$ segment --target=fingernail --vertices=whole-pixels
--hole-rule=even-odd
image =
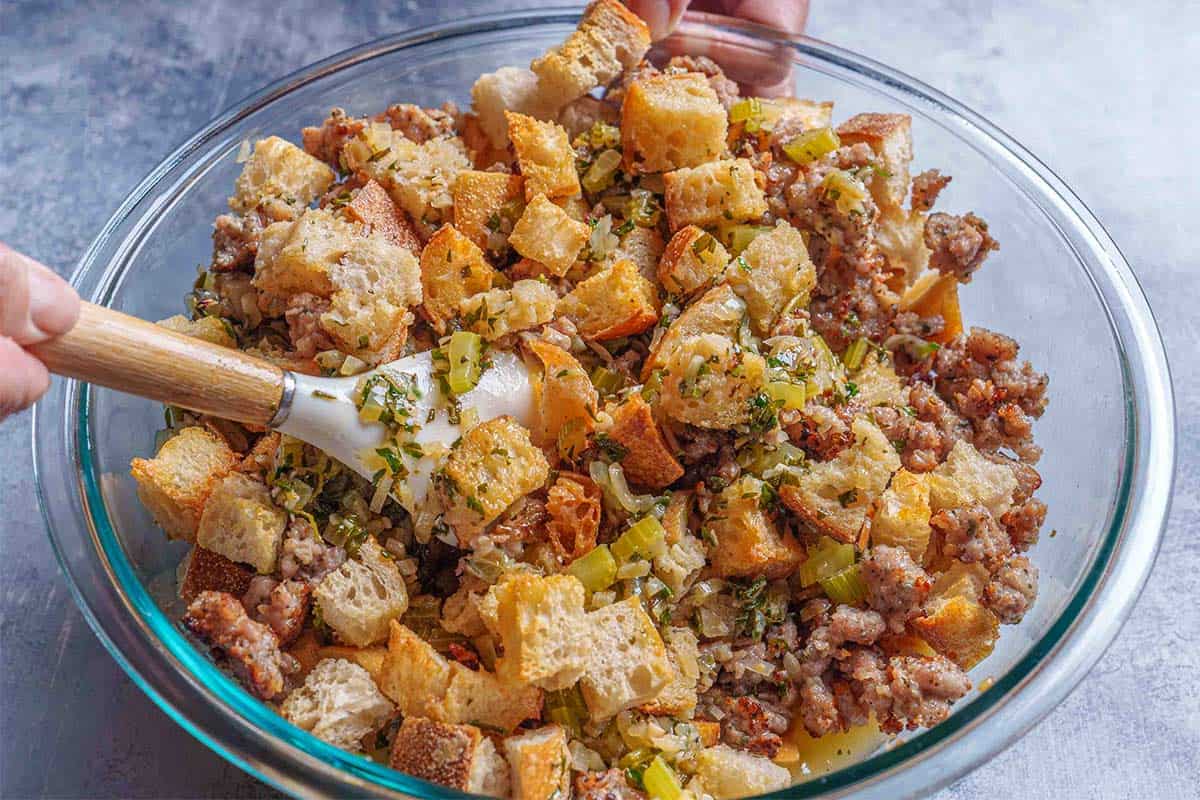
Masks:
[[[58,336],[70,330],[76,322],[79,312],[79,299],[75,289],[59,276],[47,268],[21,255],[29,267],[30,319],[34,326],[47,338]]]
[[[668,35],[673,28],[676,21],[672,19],[672,8],[668,0],[632,0],[626,5],[645,21],[650,31],[652,40],[657,41]]]

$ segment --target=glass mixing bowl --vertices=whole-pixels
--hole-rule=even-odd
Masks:
[[[1054,708],[1097,660],[1126,618],[1152,565],[1168,506],[1175,456],[1173,406],[1164,351],[1149,308],[1125,260],[1091,213],[1055,175],[1006,135],[946,96],[866,58],[811,39],[786,40],[759,27],[693,13],[666,48],[708,54],[745,78],[746,65],[791,66],[798,96],[835,100],[839,118],[864,110],[912,114],[918,168],[937,167],[955,176],[941,207],[984,216],[1003,248],[962,295],[966,320],[1018,336],[1025,356],[1051,376],[1051,405],[1038,425],[1044,498],[1050,509],[1043,537],[1033,554],[1042,574],[1041,596],[1020,627],[1005,628],[996,652],[972,673],[990,687],[965,699],[948,721],[777,796],[894,798],[927,794],[995,755]],[[184,547],[166,540],[136,498],[129,459],[150,454],[162,410],[151,402],[73,382],[57,382],[35,414],[36,470],[42,504],[55,549],[82,611],[106,647],[139,686],[179,724],[231,762],[285,791],[304,796],[457,797],[455,793],[343,752],[292,726],[233,682],[185,638],[177,623],[172,574]],[[241,142],[271,133],[296,139],[301,125],[318,123],[335,104],[355,113],[374,112],[397,100],[435,106],[450,98],[466,106],[473,78],[505,64],[522,64],[566,37],[579,11],[553,10],[482,17],[393,36],[317,63],[273,85],[221,116],[168,157],[136,188],[89,248],[73,278],[82,296],[140,317],[156,320],[180,312],[197,264],[208,263],[212,219],[221,211],[240,168],[235,159]]]

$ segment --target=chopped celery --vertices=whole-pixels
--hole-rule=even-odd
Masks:
[[[806,391],[804,385],[782,381],[769,381],[765,387],[767,395],[774,401],[780,404],[782,408],[799,409],[804,407],[806,400]]]
[[[736,257],[742,253],[757,236],[771,231],[772,227],[743,224],[739,224],[724,227],[722,234],[727,241],[731,256]]]
[[[343,376],[348,376],[360,373],[367,369],[369,365],[364,361],[352,355],[347,355],[338,369],[338,373]]]
[[[583,177],[581,182],[584,190],[590,193],[597,193],[611,186],[614,182],[616,173],[621,161],[621,154],[615,149],[606,149],[598,154]]]
[[[678,800],[682,795],[682,789],[675,773],[660,756],[655,756],[642,773],[642,782],[650,800]]]
[[[617,564],[608,545],[601,544],[570,564],[568,572],[578,578],[589,592],[603,591],[609,587],[615,579],[617,574]]]
[[[857,179],[843,170],[831,170],[822,182],[826,197],[834,201],[836,207],[841,214],[864,213],[864,202],[868,196],[867,188]]]
[[[618,762],[618,767],[623,770],[628,781],[636,788],[643,788],[643,776],[648,766],[656,756],[655,750],[645,747],[638,747],[631,750],[621,757]]]
[[[851,370],[855,370],[859,368],[868,352],[870,344],[866,337],[861,337],[856,340],[848,347],[843,356],[843,361],[847,368]]]
[[[839,543],[828,537],[821,537],[817,546],[808,548],[807,559],[798,567],[802,587],[807,587],[825,578],[833,576],[854,564],[855,550],[853,544]]]
[[[867,596],[867,587],[861,575],[861,570],[859,564],[854,564],[830,576],[820,579],[820,585],[830,599],[837,603],[848,604],[852,605],[862,601]]]
[[[447,382],[452,393],[456,395],[464,394],[474,388],[479,381],[481,369],[482,339],[478,334],[466,331],[457,331],[452,334],[447,348],[449,365]]]
[[[631,220],[637,225],[643,227],[656,227],[661,216],[661,207],[652,193],[643,189],[634,189],[625,212],[626,219]]]
[[[613,394],[620,390],[624,385],[624,377],[619,373],[602,366],[597,366],[592,372],[590,377],[593,385],[601,394]]]
[[[583,734],[583,725],[590,718],[581,692],[577,684],[567,689],[546,692],[544,702],[544,717],[561,725],[570,732],[574,738],[580,738]]]
[[[620,129],[611,124],[597,120],[589,130],[578,135],[573,142],[573,147],[585,146],[595,150],[620,147],[621,141]]]
[[[807,164],[837,149],[840,145],[840,140],[836,132],[830,126],[817,129],[806,131],[791,139],[783,145],[784,153],[792,160],[800,164]]]
[[[623,562],[629,561],[635,554],[648,559],[657,548],[658,544],[665,541],[666,532],[658,519],[652,516],[646,516],[632,526],[611,545],[611,553],[618,561]]]
[[[752,118],[757,115],[761,114],[761,100],[756,97],[750,97],[738,101],[730,108],[729,115],[730,122],[742,122]]]
[[[801,449],[786,441],[772,448],[767,447],[760,443],[744,448],[737,453],[737,463],[745,471],[761,477],[765,473],[780,465],[794,466],[803,463],[805,459],[805,454]]]
[[[731,107],[729,113],[730,121],[734,123],[743,122],[743,131],[753,134],[765,130],[770,131],[779,118],[781,111],[780,107],[771,101],[756,97],[741,99]]]

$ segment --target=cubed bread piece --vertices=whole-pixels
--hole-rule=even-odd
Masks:
[[[867,409],[882,406],[902,407],[908,399],[907,385],[896,373],[890,356],[877,350],[872,350],[867,354],[858,370],[853,373],[853,381],[858,388],[855,398],[856,402]]]
[[[969,670],[991,654],[999,637],[999,620],[993,613],[976,600],[962,594],[946,597],[933,597],[926,603],[924,615],[911,622],[912,627],[935,651],[953,661],[965,670]]]
[[[728,281],[735,291],[746,303],[753,332],[762,338],[768,335],[783,309],[796,300],[801,307],[807,305],[808,297],[816,282],[816,272],[801,234],[785,221],[779,220],[773,230],[755,237],[725,273]]]
[[[279,201],[298,210],[308,205],[331,186],[336,176],[332,169],[297,146],[278,137],[272,136],[256,142],[252,155],[245,163],[235,185],[235,195],[229,199],[229,208],[240,213],[247,212],[268,201]]]
[[[706,428],[723,429],[749,423],[753,416],[766,377],[766,363],[760,355],[743,349],[728,337],[718,334],[701,334],[682,340],[665,361],[659,405],[662,412],[673,419]]]
[[[876,170],[869,186],[873,197],[880,208],[898,209],[903,206],[908,193],[910,180],[910,166],[913,156],[911,126],[911,116],[904,114],[862,113],[848,119],[836,129],[842,145],[866,143],[877,156],[880,169]]]
[[[901,547],[908,551],[915,563],[922,564],[931,534],[929,493],[929,474],[914,474],[905,469],[897,471],[877,504],[870,528],[870,540],[873,545],[880,544]]]
[[[511,289],[494,289],[467,297],[460,302],[459,308],[465,329],[478,333],[485,339],[493,341],[512,333],[533,329],[553,320],[559,299],[553,288],[546,283],[532,278],[515,281]]]
[[[350,247],[330,269],[330,278],[334,288],[328,311],[320,315],[320,324],[341,350],[375,364],[387,357],[389,344],[398,334],[403,335],[413,318],[409,309],[422,301],[422,291],[419,262],[410,250],[398,246],[379,236],[355,237]]]
[[[224,592],[239,598],[246,593],[255,575],[255,571],[220,554],[202,547],[195,546],[187,554],[177,570],[180,598],[186,603],[190,603],[200,592],[207,591]]]
[[[404,719],[391,746],[389,763],[392,768],[416,777],[461,791],[481,794],[492,797],[506,797],[509,790],[509,771],[507,763],[496,751],[494,743],[475,726],[450,724],[410,715]]]
[[[632,484],[656,490],[664,488],[682,477],[684,470],[669,449],[653,416],[652,410],[640,392],[635,392],[622,402],[608,409],[612,422],[605,433],[625,449],[625,454],[620,460],[626,479]]]
[[[472,86],[472,107],[477,117],[479,126],[495,149],[507,148],[509,141],[508,123],[504,116],[508,112],[518,112],[539,119],[552,119],[556,117],[559,106],[539,85],[538,77],[529,69],[505,66],[493,72],[480,75]]]
[[[687,491],[674,491],[661,521],[667,534],[665,538],[666,547],[653,555],[653,571],[675,594],[680,594],[689,584],[690,577],[704,568],[707,562],[705,545],[699,538],[691,533],[689,519],[692,502],[692,493]]]
[[[716,800],[724,800],[750,796],[787,788],[793,783],[790,771],[765,757],[721,744],[700,751],[695,758],[695,778],[701,785],[704,791]]]
[[[321,646],[321,641],[319,636],[313,628],[308,628],[303,630],[297,639],[284,651],[299,663],[299,670],[294,674],[290,676],[293,681],[303,681],[320,660],[324,660],[320,654]]]
[[[891,271],[903,274],[905,284],[912,285],[928,266],[931,252],[924,239],[924,231],[927,215],[918,211],[909,211],[898,208],[883,208],[876,222],[876,243],[886,259],[888,267]],[[946,276],[955,287],[954,297],[957,301],[957,278],[951,274]],[[961,330],[961,317],[959,317],[958,328],[945,342],[955,337]]]
[[[460,172],[452,188],[455,227],[483,250],[498,252],[503,251],[508,246],[500,247],[492,240],[500,234],[503,211],[506,206],[514,207],[524,202],[524,177],[512,174],[466,170]]]
[[[575,165],[575,154],[565,130],[555,122],[541,121],[523,114],[506,112],[510,136],[524,182],[526,200],[531,201],[540,193],[552,199],[574,196],[580,194],[581,190]]]
[[[621,259],[608,268],[582,281],[558,303],[557,314],[570,318],[584,338],[601,341],[637,334],[650,329],[660,317],[657,291],[652,283],[640,274],[636,265],[631,261]]]
[[[639,709],[646,713],[687,719],[691,717],[697,704],[697,693],[696,688],[700,673],[698,660],[699,656],[697,636],[687,627],[672,626],[665,629],[663,636],[672,670],[672,679],[651,702],[642,705]]]
[[[812,463],[796,485],[787,484],[780,488],[780,496],[784,503],[814,530],[842,542],[853,542],[857,540],[871,508],[887,486],[891,477],[901,466],[899,456],[884,434],[874,424],[862,417],[857,417],[850,426],[856,442],[829,461]]]
[[[572,791],[570,786],[572,757],[567,744],[567,734],[560,725],[549,725],[544,727],[505,738],[503,745],[511,779],[511,796],[513,800],[547,800],[551,798],[569,799]]]
[[[280,712],[288,721],[327,742],[348,751],[357,752],[362,750],[361,738],[380,728],[393,712],[393,704],[379,691],[367,670],[349,661],[338,659],[321,660],[308,674],[303,685],[292,691],[281,705]]]
[[[626,91],[621,110],[621,130],[624,170],[631,174],[659,173],[686,167],[692,167],[721,158],[725,151],[728,120],[727,114],[705,76],[697,73],[661,73],[632,82]]]
[[[713,161],[691,168],[682,168],[664,174],[666,212],[671,232],[690,224],[706,227],[725,222],[742,222],[759,219],[767,210],[765,195],[756,180],[755,171],[749,160],[741,158],[728,160]]]
[[[636,265],[640,274],[651,282],[655,281],[659,262],[665,248],[665,243],[657,228],[636,225],[620,236],[619,243],[611,256],[614,261],[623,259],[631,261]]]
[[[980,504],[988,508],[994,518],[999,519],[1012,507],[1013,494],[1017,487],[1017,482],[1012,469],[1003,464],[990,461],[968,442],[958,440],[944,462],[930,473],[930,505],[934,512]]]
[[[673,294],[686,297],[712,284],[725,270],[730,258],[728,252],[713,235],[693,225],[689,225],[680,229],[672,236],[658,264],[657,275],[664,288]]]
[[[728,284],[723,283],[709,290],[685,309],[671,324],[648,355],[642,370],[642,380],[647,381],[653,371],[664,367],[667,360],[683,341],[701,334],[719,334],[731,338],[736,335],[747,312],[745,302],[737,296]]]
[[[462,299],[491,290],[496,272],[486,260],[481,249],[452,225],[444,225],[430,239],[421,253],[420,264],[424,315],[438,334],[446,333],[447,323],[458,315]]]
[[[607,85],[623,72],[638,64],[650,46],[650,34],[646,23],[617,0],[593,0],[586,9],[576,29],[560,47],[550,50],[530,64],[547,99],[558,108],[587,94],[594,88]]]
[[[832,120],[833,102],[816,100],[782,97],[772,98],[770,102],[778,109],[779,117],[774,126],[777,131],[786,123],[790,128],[795,128],[797,132],[829,127]]]
[[[744,476],[736,482],[725,488],[711,506],[703,525],[704,536],[716,542],[710,546],[709,558],[713,572],[722,577],[753,577],[764,576],[771,579],[786,577],[804,560],[804,550],[790,532],[779,528],[762,506],[762,481],[751,476]]]
[[[501,680],[514,685],[535,685],[548,690],[559,690],[569,687],[579,679],[587,666],[594,640],[584,612],[584,587],[575,576],[562,574],[543,577],[525,573],[514,573],[490,589],[487,602],[481,604],[481,616],[503,645],[503,654],[497,662],[497,673]]]
[[[237,348],[237,342],[228,323],[220,318],[206,316],[196,320],[190,320],[181,315],[176,315],[166,319],[160,320],[156,324],[169,330],[214,344],[231,348]]]
[[[590,236],[590,228],[585,223],[574,220],[561,208],[542,195],[538,195],[530,201],[509,236],[509,244],[521,255],[543,264],[551,275],[562,277],[571,267]]]
[[[534,340],[527,345],[543,366],[541,379],[534,383],[535,406],[537,410],[538,425],[533,429],[533,440],[542,448],[556,448],[565,455],[582,453],[587,445],[587,439],[594,429],[598,402],[598,394],[587,372],[575,357],[561,348],[543,340]]]
[[[958,292],[959,282],[956,276],[952,274],[943,275],[934,270],[922,273],[903,294],[898,308],[902,311],[912,311],[922,318],[941,316],[943,323],[942,331],[926,336],[929,340],[944,344],[951,342],[963,333],[963,321]]]
[[[322,618],[343,642],[362,648],[382,641],[388,636],[390,622],[400,617],[408,607],[408,596],[406,586],[397,566],[373,538],[369,537],[360,547],[356,556],[325,576],[317,586],[314,594]]]
[[[287,522],[287,514],[272,503],[268,487],[258,479],[242,472],[234,472],[227,475],[216,485],[206,501],[199,523],[196,536],[197,544],[237,562],[251,565],[262,574],[269,574],[275,570],[280,545]]]
[[[549,473],[549,465],[544,455],[531,441],[529,432],[510,417],[505,416],[483,422],[470,429],[454,446],[435,480],[445,509],[445,522],[454,528],[461,545],[466,546],[517,499],[544,486]]]
[[[354,191],[350,200],[340,209],[347,219],[362,224],[373,235],[380,236],[394,245],[404,248],[419,256],[421,249],[420,239],[407,213],[396,204],[381,184],[374,180],[368,180],[366,184]]]
[[[462,140],[457,137],[436,137],[419,144],[412,141],[386,123],[373,123],[345,145],[343,158],[349,170],[366,175],[380,183],[415,223],[430,232],[442,223],[451,221],[453,203],[450,190],[459,172],[472,167]]]
[[[360,236],[360,229],[324,208],[306,210],[297,220],[273,223],[263,231],[255,262],[254,287],[282,296],[303,292],[307,292],[321,297],[329,297],[334,291],[331,275],[332,268],[353,245],[354,240]]]
[[[609,719],[621,711],[653,700],[672,681],[674,674],[664,643],[654,623],[644,611],[640,597],[632,596],[623,601],[604,606],[587,616],[587,664],[579,684],[593,722]]]
[[[720,741],[721,733],[721,726],[719,722],[703,720],[693,720],[692,723],[697,730],[702,747],[707,748],[714,747]]]
[[[379,683],[382,675],[383,663],[387,653],[387,648],[381,645],[368,647],[354,647],[338,645],[329,645],[318,648],[318,656],[322,659],[341,659],[353,662],[367,671],[375,682]]]
[[[205,502],[215,487],[237,464],[239,458],[222,438],[202,427],[187,427],[166,441],[153,459],[134,458],[131,463],[131,473],[136,482],[138,497],[170,538],[194,541]]]

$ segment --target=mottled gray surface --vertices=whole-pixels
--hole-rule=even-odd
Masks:
[[[1200,455],[1200,321],[1193,307],[1200,296],[1200,277],[1191,234],[1200,205],[1200,150],[1195,145],[1200,96],[1194,74],[1200,65],[1200,13],[1193,4],[1094,2],[986,2],[982,0],[838,3],[814,0],[811,33],[890,63],[967,102],[1027,145],[1072,185],[1103,221],[1134,265],[1158,315],[1172,362],[1181,423],[1179,480],[1167,537],[1151,582],[1117,643],[1069,699],[1017,745],[938,797],[970,799],[1002,797],[1184,800],[1196,796],[1200,767],[1200,611]],[[66,272],[129,188],[178,142],[236,99],[289,70],[352,45],[451,13],[414,2],[203,3],[55,4],[3,0],[0,4],[0,182],[7,199],[0,207],[0,237]],[[99,645],[74,607],[45,537],[32,486],[27,413],[0,425],[0,565],[0,796],[246,797],[272,794],[188,737],[141,695]],[[451,3],[461,14],[519,3]]]

